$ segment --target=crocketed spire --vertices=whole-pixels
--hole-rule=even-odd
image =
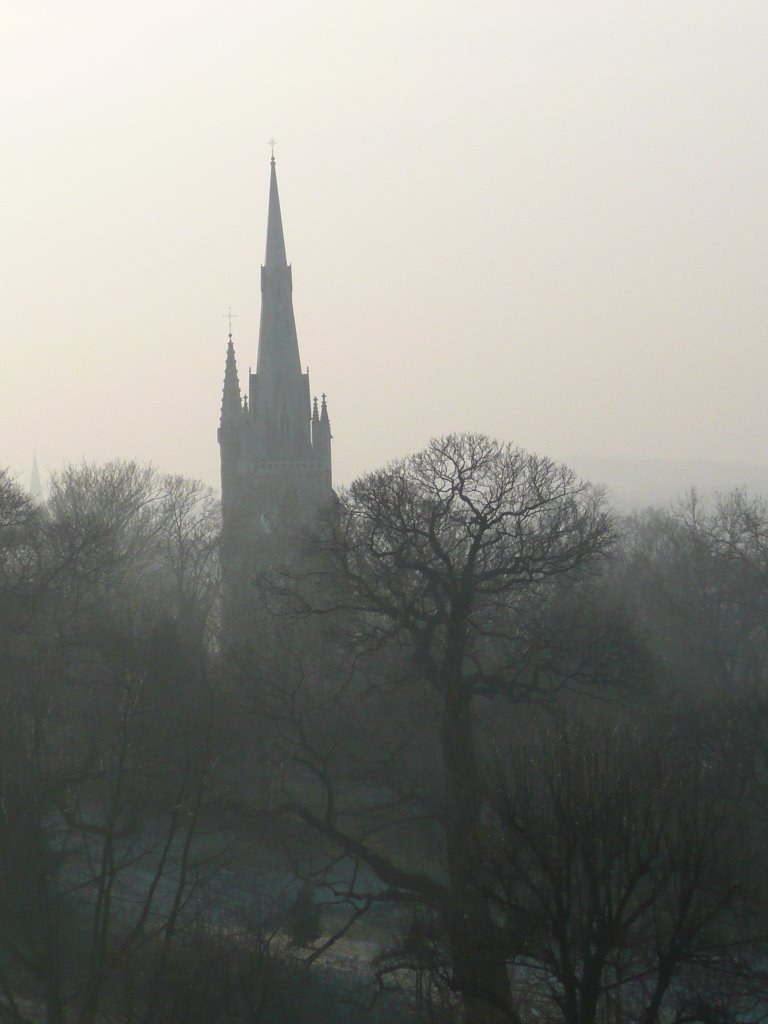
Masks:
[[[221,411],[221,423],[230,422],[237,419],[242,409],[240,388],[234,348],[231,330],[228,337]]]

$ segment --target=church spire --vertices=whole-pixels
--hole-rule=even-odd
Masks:
[[[37,459],[35,450],[33,457],[29,492],[32,498],[36,501],[42,501],[43,497],[43,490],[39,473]]]
[[[271,158],[270,169],[270,183],[265,267],[270,268],[287,266],[287,261],[275,164],[274,153]]]
[[[231,329],[229,330],[228,340],[221,411],[221,424],[229,423],[237,419],[241,410],[241,397],[238,373]]]
[[[293,538],[295,529],[312,520],[318,510],[332,501],[331,433],[327,402],[310,399],[309,371],[301,365],[292,296],[292,271],[287,259],[274,155],[270,163],[265,259],[260,272],[261,308],[255,373],[250,367],[241,392],[230,325],[218,439],[220,449],[222,512],[221,551],[225,628],[234,640],[237,627],[251,628],[254,574],[271,565],[292,564],[301,557]]]
[[[278,391],[298,385],[301,389],[304,403],[303,386],[298,384],[302,376],[292,297],[292,272],[287,262],[274,156],[271,160],[266,253],[265,263],[261,273],[262,304],[257,361],[257,375],[275,400]],[[305,419],[309,420],[309,408]],[[305,402],[309,405],[308,394]]]
[[[327,406],[326,396],[323,392],[322,397],[321,411],[320,418],[320,423],[325,426],[330,437],[330,423]]]
[[[327,462],[329,475],[331,467],[331,443],[332,437],[326,397],[323,393],[319,413],[317,398],[314,399],[312,426],[312,441],[314,454]]]

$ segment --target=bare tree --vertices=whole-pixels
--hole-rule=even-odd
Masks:
[[[32,620],[41,598],[42,568],[42,519],[40,510],[11,477],[7,470],[0,469],[0,643],[6,645],[12,635],[19,635]]]
[[[354,659],[350,671],[328,676],[319,696],[316,675],[309,686],[282,686],[293,746],[284,746],[284,756],[319,784],[320,806],[297,799],[297,786],[285,806],[344,853],[366,864],[386,888],[377,898],[419,901],[439,908],[449,938],[453,987],[463,1000],[468,1022],[508,1019],[510,1004],[506,965],[489,907],[475,885],[481,841],[484,792],[476,726],[478,696],[519,698],[551,683],[553,678],[537,671],[520,623],[547,600],[556,581],[582,574],[610,546],[613,528],[599,491],[578,481],[567,468],[480,435],[455,435],[433,441],[423,452],[360,479],[339,495],[322,528],[310,539],[310,567],[270,582],[273,604],[277,588],[281,610],[322,617]],[[369,807],[366,826],[375,834],[388,807],[407,819],[430,818],[438,824],[445,874],[410,870],[370,838],[366,840],[342,807],[337,772],[372,764],[373,731],[390,720],[391,746],[378,760],[376,811]],[[418,746],[423,746],[424,783],[414,790],[397,768],[419,759]],[[340,732],[327,724],[357,716],[353,747],[340,754]],[[326,728],[309,729],[307,707],[321,705]],[[388,701],[416,713],[415,719],[395,710],[394,724],[385,709]],[[271,675],[298,680],[302,673],[288,671],[284,646],[282,668]],[[377,718],[371,706],[371,693],[385,713]]]
[[[212,866],[212,842],[202,852],[198,838],[207,793],[215,720],[207,647],[216,600],[218,511],[207,489],[193,482],[161,476],[148,467],[117,463],[68,469],[54,478],[48,508],[36,508],[3,474],[0,478],[0,703],[0,1016],[22,1021],[24,999],[43,1000],[50,1023],[93,1022],[112,996],[110,987],[140,950],[154,950],[153,971],[160,980],[170,947]]]
[[[763,499],[753,499],[738,491],[720,497],[709,507],[693,492],[671,509],[647,512],[631,521],[625,535],[625,588],[638,619],[644,623],[666,682],[691,694],[762,685],[768,668],[768,632],[766,626],[768,607],[768,506]]]
[[[529,1012],[546,1016],[553,1009],[568,1024],[629,1021],[656,1024],[662,1020],[707,1023],[716,1004],[726,1014],[720,1020],[735,1020],[754,1007],[755,982],[764,947],[764,930],[749,911],[759,891],[758,875],[746,837],[750,828],[745,806],[735,799],[735,780],[725,764],[709,761],[694,728],[656,719],[633,728],[560,724],[512,753],[507,770],[497,769],[493,797],[494,816],[486,834],[486,892],[506,924],[506,947],[521,991],[527,988]]]

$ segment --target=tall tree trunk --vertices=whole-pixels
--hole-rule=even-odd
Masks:
[[[469,688],[457,671],[444,687],[441,745],[445,785],[445,827],[450,893],[445,911],[445,921],[451,949],[454,984],[464,1003],[466,1024],[494,1024],[511,1020],[510,991],[506,960],[487,902],[479,893],[477,884],[478,860],[480,853],[480,819],[481,791],[474,740]]]

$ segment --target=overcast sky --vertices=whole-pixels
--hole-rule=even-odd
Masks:
[[[477,429],[559,458],[579,454],[768,462],[768,201],[768,4],[763,0],[529,0],[343,2],[339,0],[217,1],[6,0],[0,32],[0,332],[0,459],[27,481],[34,446],[43,471],[82,459],[135,458],[218,485],[217,426],[230,304],[241,381],[255,363],[268,188],[268,139],[273,134],[302,359],[309,366],[313,393],[328,393],[337,483],[422,446],[434,434]]]

